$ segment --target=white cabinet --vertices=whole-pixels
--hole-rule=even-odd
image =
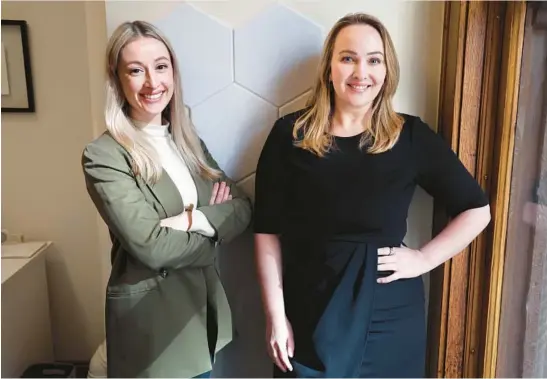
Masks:
[[[33,363],[53,362],[54,358],[52,340],[46,268],[46,254],[51,242],[30,242],[29,243],[7,244],[2,244],[2,288],[1,311],[1,369],[2,377],[20,377],[24,370]]]

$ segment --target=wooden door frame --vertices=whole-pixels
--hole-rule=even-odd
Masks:
[[[438,131],[448,142],[469,171],[473,174],[490,198],[492,221],[484,233],[453,259],[431,272],[431,281],[428,330],[428,355],[427,376],[432,377],[495,377],[505,246],[510,180],[523,40],[526,1],[502,2],[459,1],[445,3],[445,12]],[[437,234],[449,221],[441,204],[435,203],[433,235]]]

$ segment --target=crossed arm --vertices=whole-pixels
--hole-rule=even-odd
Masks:
[[[201,210],[198,209],[194,210],[186,210],[181,214],[160,220],[160,225],[164,227],[169,227],[177,230],[189,232],[195,232],[203,235],[207,237],[214,237],[216,232],[205,215]],[[223,182],[214,184],[210,200],[209,201],[209,205],[221,204],[233,199],[230,193],[230,186]]]

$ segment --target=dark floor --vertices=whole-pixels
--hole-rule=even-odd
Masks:
[[[76,373],[75,377],[78,378],[86,378],[88,373],[89,365],[85,363],[75,364],[76,368]]]
[[[89,364],[85,362],[55,362],[51,364],[39,364],[28,368],[25,372],[22,377],[43,378],[51,378],[55,377],[59,378],[71,376],[70,369],[65,366],[61,366],[69,364],[73,366],[75,371],[72,377],[79,378],[86,378],[88,373]],[[59,367],[55,367],[56,363],[60,365]],[[63,374],[63,371],[66,372],[66,375]]]

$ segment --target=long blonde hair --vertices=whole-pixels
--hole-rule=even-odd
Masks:
[[[349,25],[362,24],[369,25],[379,32],[384,45],[387,73],[383,87],[373,102],[371,110],[370,128],[367,128],[360,141],[361,148],[370,142],[372,143],[367,152],[375,154],[384,152],[392,148],[398,140],[404,119],[393,110],[392,99],[397,89],[399,78],[399,65],[394,45],[386,28],[379,20],[372,16],[362,13],[352,13],[338,20],[329,33],[325,41],[315,83],[305,111],[297,120],[293,132],[293,136],[296,140],[295,145],[323,157],[328,152],[333,142],[333,138],[329,131],[334,111],[335,94],[334,89],[330,82],[331,64],[336,38],[341,30]]]
[[[118,65],[122,50],[129,43],[141,37],[153,38],[163,43],[169,51],[174,77],[174,89],[172,97],[168,105],[163,112],[162,117],[169,122],[174,142],[191,172],[214,180],[220,176],[220,172],[209,165],[202,149],[199,137],[185,110],[183,100],[181,82],[177,59],[173,49],[166,37],[152,24],[143,21],[123,22],[113,33],[107,45],[106,58],[106,65],[107,75],[105,116],[106,126],[112,137],[128,151],[132,159],[132,169],[135,174],[142,177],[148,183],[158,182],[162,172],[162,167],[155,151],[145,138],[142,131],[138,130],[131,121],[128,114],[129,106],[123,92],[118,74]]]

